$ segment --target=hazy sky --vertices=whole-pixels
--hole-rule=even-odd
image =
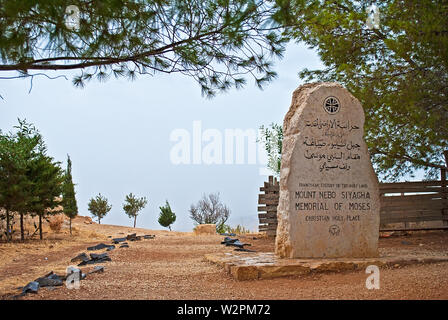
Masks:
[[[302,46],[291,44],[287,49],[284,59],[277,62],[275,67],[279,77],[261,92],[251,79],[243,90],[231,90],[210,100],[201,96],[199,86],[190,78],[180,75],[161,75],[140,77],[134,82],[112,78],[104,84],[93,80],[83,89],[74,88],[69,73],[68,81],[64,79],[50,80],[43,77],[35,78],[32,91],[29,95],[30,80],[0,80],[0,94],[5,99],[0,101],[0,128],[4,131],[10,131],[17,122],[17,118],[25,118],[37,127],[43,135],[48,147],[48,153],[66,166],[66,155],[70,154],[80,216],[90,214],[86,207],[89,199],[101,192],[112,203],[112,209],[101,223],[133,226],[132,222],[123,211],[122,204],[126,194],[131,192],[139,196],[146,196],[149,202],[137,219],[137,226],[154,229],[162,229],[158,223],[159,207],[168,200],[177,217],[172,230],[189,231],[195,226],[189,216],[189,206],[200,199],[203,193],[220,192],[222,201],[232,210],[228,224],[234,226],[240,224],[255,231],[258,225],[257,204],[259,189],[265,179],[259,155],[255,164],[250,164],[246,154],[244,164],[225,164],[225,129],[236,129],[257,131],[260,125],[267,125],[272,122],[282,123],[283,118],[289,107],[293,90],[301,84],[297,74],[303,68],[321,68],[321,63],[316,53]],[[174,164],[170,155],[175,146],[179,147],[179,141],[170,139],[174,133],[185,132],[190,134],[191,160],[198,143],[193,142],[193,123],[200,124],[204,140],[209,133],[214,137],[221,135],[223,140],[222,164]],[[206,147],[210,141],[202,141],[202,148]]]

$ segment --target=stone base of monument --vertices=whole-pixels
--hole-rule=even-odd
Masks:
[[[234,253],[227,252],[225,253],[209,254],[205,256],[205,260],[223,267],[232,276],[237,280],[271,279],[279,277],[296,276],[317,273],[365,270],[370,265],[375,265],[380,268],[385,267],[403,266],[407,265],[444,262],[448,262],[448,256],[396,256],[372,258],[322,259],[282,259],[269,252],[245,253]]]

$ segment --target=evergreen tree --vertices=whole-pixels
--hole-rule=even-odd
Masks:
[[[31,193],[33,196],[33,201],[31,201],[27,207],[27,211],[38,216],[39,220],[39,237],[42,241],[43,237],[42,220],[46,218],[49,215],[54,215],[62,213],[60,207],[62,203],[61,198],[63,190],[64,174],[59,162],[55,162],[53,158],[43,153],[31,161],[28,173],[28,177],[31,182]]]
[[[101,223],[101,219],[111,210],[112,206],[108,204],[108,199],[103,196],[102,196],[100,192],[99,195],[94,198],[91,198],[88,205],[88,209],[92,214],[94,216],[98,218],[98,223],[100,224]]]
[[[173,224],[176,220],[176,216],[174,212],[173,213],[168,202],[167,200],[165,206],[160,207],[160,214],[158,220],[159,224],[164,227],[168,227],[171,232],[171,224]]]
[[[70,158],[67,154],[67,168],[65,174],[63,188],[63,203],[64,213],[70,220],[70,234],[72,234],[72,219],[76,217],[78,213],[78,210],[73,181],[72,180],[72,176],[71,171],[72,163]]]
[[[145,197],[139,198],[135,197],[131,192],[129,195],[126,195],[125,202],[123,205],[123,209],[128,216],[132,219],[133,217],[134,221],[134,229],[136,226],[136,219],[138,215],[139,211],[140,211],[146,206],[147,202],[146,198]]]
[[[24,225],[23,219],[25,214],[27,214],[29,205],[34,200],[34,195],[32,192],[32,183],[29,179],[28,174],[31,161],[44,152],[42,137],[35,127],[24,120],[19,120],[19,125],[14,127],[18,131],[14,133],[3,134],[0,130],[0,207],[5,208],[6,230],[6,238],[8,242],[11,238],[11,227],[10,222],[14,212],[18,212],[20,216],[20,229],[21,239],[24,240]]]

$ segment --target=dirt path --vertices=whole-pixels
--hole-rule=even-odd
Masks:
[[[79,290],[69,290],[64,286],[51,291],[42,287],[38,294],[29,294],[23,299],[448,299],[448,263],[408,266],[381,270],[380,290],[368,290],[364,287],[367,276],[364,272],[356,272],[310,275],[300,277],[238,282],[233,279],[221,268],[204,261],[203,257],[206,253],[232,251],[220,245],[221,236],[196,236],[186,233],[157,232],[156,239],[130,242],[130,248],[118,248],[110,252],[111,262],[104,263],[105,273],[89,275],[82,283]],[[411,236],[380,239],[380,251],[392,254],[399,252],[426,254],[448,254],[448,232],[425,234],[415,234]],[[34,265],[42,259],[39,254],[22,256],[14,265],[0,267],[0,283],[5,273],[18,272],[18,266],[25,264]],[[272,241],[251,238],[241,239],[252,244],[257,251],[269,251],[273,249]],[[72,254],[85,251],[86,243],[71,248]],[[56,251],[48,259],[60,257],[61,261],[67,261],[68,257],[62,258],[61,251]],[[117,235],[120,227],[111,227],[109,233]]]

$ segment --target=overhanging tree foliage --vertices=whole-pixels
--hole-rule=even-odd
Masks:
[[[424,169],[428,177],[435,177],[445,165],[443,151],[448,149],[448,5],[446,1],[417,0],[389,0],[377,2],[380,13],[379,29],[368,28],[366,23],[368,15],[366,10],[372,1],[351,1],[347,0],[325,1],[312,0],[302,1],[289,1],[277,0],[281,8],[276,15],[276,20],[288,26],[288,34],[299,42],[303,42],[316,50],[325,66],[323,70],[304,70],[299,73],[301,77],[308,80],[335,81],[342,83],[362,102],[366,115],[366,137],[369,150],[378,172],[386,179],[394,180],[404,175],[413,173],[418,169]]]
[[[139,74],[180,73],[195,78],[206,96],[212,96],[218,91],[226,90],[233,86],[240,89],[246,82],[245,75],[252,76],[260,87],[274,78],[276,74],[271,69],[270,56],[281,56],[286,42],[279,31],[281,27],[270,18],[274,12],[274,1],[236,0],[184,0],[108,0],[98,1],[76,0],[29,1],[15,0],[1,0],[0,11],[0,71],[19,71],[18,77],[28,77],[50,70],[82,70],[73,80],[76,86],[83,87],[86,82],[94,78],[103,81],[112,76],[133,79]],[[80,23],[66,23],[78,18]]]

